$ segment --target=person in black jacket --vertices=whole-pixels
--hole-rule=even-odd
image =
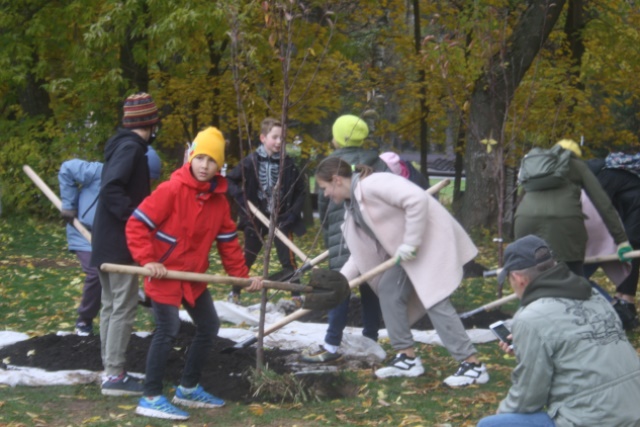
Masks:
[[[159,121],[157,108],[150,94],[141,92],[130,96],[124,101],[122,126],[107,142],[105,148],[105,159],[101,179],[101,184],[92,232],[92,248],[91,265],[99,269],[101,263],[135,264],[126,243],[125,228],[127,220],[141,201],[150,194],[150,175],[146,157],[147,149],[155,135]],[[100,318],[101,355],[107,378],[101,385],[102,395],[122,396],[127,395],[142,395],[143,384],[125,372],[125,355],[135,320],[138,298],[138,280],[136,275],[99,272],[100,281],[102,288],[102,308]]]
[[[611,153],[604,159],[594,159],[587,162],[588,166],[595,175],[612,202],[622,221],[630,243],[634,250],[640,249],[640,155],[629,155],[622,153]],[[637,312],[635,304],[635,298],[638,286],[640,263],[638,257],[631,260],[631,270],[629,276],[617,286],[613,305],[621,305],[616,309],[624,309],[630,311],[633,318],[628,327],[634,327],[638,325]],[[592,273],[591,268],[587,273]]]
[[[261,145],[253,152],[247,156],[226,175],[229,185],[228,194],[233,197],[240,207],[238,228],[244,231],[244,251],[247,267],[251,269],[263,245],[263,238],[268,234],[268,228],[252,215],[247,203],[248,200],[272,221],[276,220],[276,226],[292,241],[293,234],[300,236],[307,232],[301,214],[306,194],[306,181],[296,166],[293,159],[283,153],[282,124],[274,118],[265,118],[261,124],[260,137]],[[274,244],[283,270],[293,272],[296,268],[295,254],[280,239],[275,239]],[[233,287],[228,299],[238,304],[241,287]],[[296,292],[291,292],[297,307],[302,305],[300,294]],[[273,198],[275,189],[278,188],[277,200]]]

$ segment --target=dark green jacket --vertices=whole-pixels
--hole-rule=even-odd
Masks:
[[[526,192],[516,211],[515,218],[515,239],[519,238],[529,234],[534,234],[544,239],[549,244],[558,260],[563,261],[584,261],[587,238],[580,198],[582,189],[584,189],[599,213],[616,244],[626,241],[627,238],[619,218],[607,195],[595,176],[584,162],[572,155],[566,184],[560,187],[541,191]]]

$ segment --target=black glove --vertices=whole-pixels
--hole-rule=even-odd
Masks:
[[[77,215],[77,210],[71,210],[61,209],[61,215],[64,220],[68,223],[72,224]]]

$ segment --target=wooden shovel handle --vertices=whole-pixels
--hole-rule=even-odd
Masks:
[[[232,285],[237,286],[248,287],[251,283],[250,279],[226,276],[172,270],[168,270],[166,278],[171,279],[190,281]],[[151,272],[147,269],[143,267],[107,263],[103,263],[100,267],[101,271],[128,274],[136,274],[144,276],[150,276]],[[292,283],[267,280],[263,280],[263,284],[265,288],[275,289],[298,292],[312,292],[313,288],[310,286],[297,285]]]
[[[609,255],[597,256],[586,258],[584,262],[586,264],[593,264],[607,262],[616,261],[621,262],[617,254],[611,254]],[[625,255],[626,258],[640,258],[640,250],[635,250],[627,253]]]
[[[432,195],[438,192],[442,189],[450,184],[450,179],[446,178],[445,178],[427,189],[426,192]]]
[[[57,196],[37,174],[27,165],[23,165],[23,170],[27,175],[45,195],[54,205],[58,210],[62,210],[62,205],[61,201]],[[73,225],[88,241],[91,244],[91,234],[82,224],[77,218],[74,218]]]
[[[292,251],[304,262],[308,261],[309,259],[281,230],[276,227],[275,230],[275,235]],[[247,201],[248,206],[253,215],[259,219],[265,226],[269,227],[270,221],[251,201]],[[326,251],[327,255],[328,257],[328,251]]]
[[[612,254],[608,255],[604,255],[585,258],[584,264],[597,264],[607,262],[621,262],[617,254]],[[497,269],[485,271],[483,274],[483,277],[491,277],[499,275],[503,268],[497,268]],[[640,250],[635,250],[629,252],[625,254],[625,257],[631,259],[636,258],[640,258]]]
[[[467,312],[463,313],[459,315],[460,318],[465,319],[479,313],[496,308],[514,300],[517,299],[517,295],[514,293],[504,297]]]

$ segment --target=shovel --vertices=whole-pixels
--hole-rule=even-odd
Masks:
[[[393,257],[384,262],[358,277],[348,282],[348,287],[352,289],[394,266],[397,262],[397,257]],[[310,312],[312,310],[305,308],[301,308],[286,316],[264,330],[264,336],[265,336],[281,328],[289,323],[302,317]],[[231,353],[241,349],[246,348],[256,343],[258,339],[256,335],[246,340],[235,344],[234,346],[228,347],[221,350],[221,353]],[[341,303],[344,299],[340,301]]]
[[[481,312],[493,309],[516,299],[516,294],[511,294],[467,312],[460,314],[460,318],[464,319],[470,317]],[[596,264],[606,262],[619,261],[619,258],[617,254],[613,254],[609,255],[606,255],[590,257],[584,260],[584,264]],[[499,275],[502,268],[486,271],[482,274],[485,278]],[[625,254],[625,257],[630,258],[640,258],[640,250],[635,250]]]
[[[307,286],[290,283],[267,280],[263,280],[264,288],[307,293],[304,299],[303,306],[306,310],[322,310],[331,309],[346,299],[350,293],[349,285],[345,277],[337,271],[317,269],[312,271],[309,285]],[[221,284],[248,287],[251,283],[251,279],[217,275],[170,270],[169,269],[165,278],[180,280]],[[102,271],[129,274],[137,274],[150,277],[151,273],[147,268],[125,265],[103,263],[100,268]]]

